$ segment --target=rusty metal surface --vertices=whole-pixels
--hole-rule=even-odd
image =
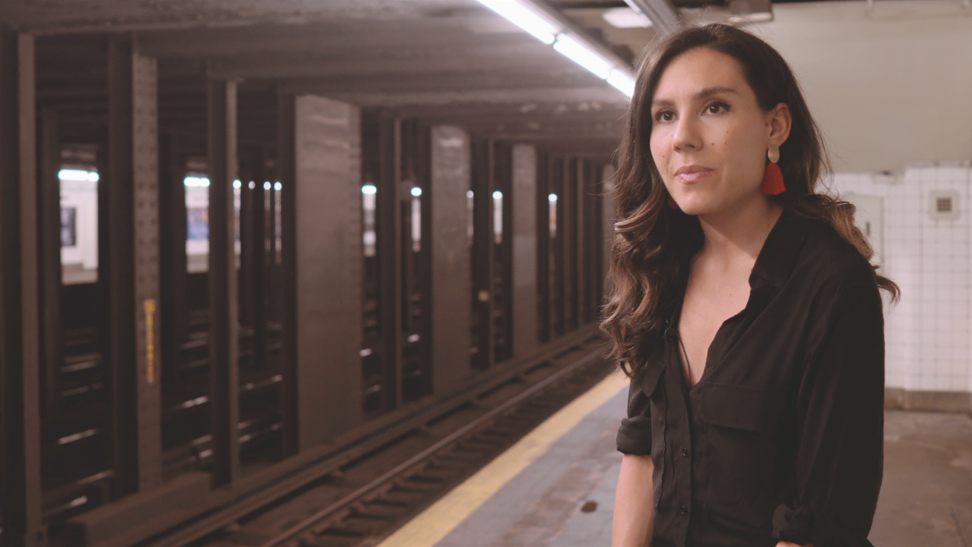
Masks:
[[[361,368],[362,268],[360,153],[360,112],[352,105],[314,96],[298,96],[296,100],[295,167],[297,278],[297,351],[299,448],[303,450],[320,443],[330,441],[361,423]]]
[[[431,240],[432,252],[431,284],[432,288],[432,359],[434,391],[443,394],[453,392],[458,383],[469,375],[470,321],[470,308],[456,303],[468,302],[472,286],[467,228],[467,193],[470,189],[470,139],[462,129],[454,126],[433,126],[431,137],[431,197],[432,203],[431,226],[434,236]]]

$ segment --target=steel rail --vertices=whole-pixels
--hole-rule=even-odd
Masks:
[[[304,520],[267,542],[263,543],[260,547],[276,547],[296,537],[324,519],[338,512],[364,496],[394,480],[395,478],[433,456],[437,453],[532,397],[552,384],[570,375],[577,370],[604,356],[604,348],[599,348],[534,385],[466,425],[372,481]]]

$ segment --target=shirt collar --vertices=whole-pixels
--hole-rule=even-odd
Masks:
[[[756,260],[749,280],[751,287],[755,288],[762,281],[781,289],[789,277],[792,271],[808,230],[808,221],[792,212],[788,208],[784,208],[783,212],[769,234]]]

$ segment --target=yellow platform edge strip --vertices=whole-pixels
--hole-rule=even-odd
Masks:
[[[552,445],[574,427],[586,416],[606,402],[629,384],[627,378],[619,371],[612,374],[552,416],[490,463],[382,542],[378,547],[431,547],[440,541],[524,469],[549,451]]]

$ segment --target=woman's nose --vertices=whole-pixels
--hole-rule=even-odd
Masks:
[[[688,117],[683,117],[678,120],[675,131],[673,141],[673,146],[676,151],[691,150],[696,150],[701,147],[702,141],[696,121]]]

